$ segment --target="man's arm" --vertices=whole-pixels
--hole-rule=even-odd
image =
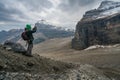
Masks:
[[[37,31],[37,27],[36,26],[30,31],[33,33],[35,33]]]

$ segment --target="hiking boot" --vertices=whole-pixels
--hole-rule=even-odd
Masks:
[[[21,55],[25,55],[27,52],[28,51],[25,51],[21,53],[23,54]]]
[[[26,56],[33,57],[33,55],[32,55],[28,55]]]
[[[29,54],[25,53],[27,54],[24,54],[24,55],[29,57],[33,57],[33,55]]]

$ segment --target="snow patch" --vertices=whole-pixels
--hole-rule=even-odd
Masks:
[[[101,48],[109,48],[116,47],[120,44],[115,44],[117,45],[112,45],[114,46],[110,45],[106,46],[100,45],[94,45],[89,47],[83,50],[91,50]]]
[[[91,18],[94,19],[98,19],[103,18],[116,14],[120,13],[120,2],[108,1],[103,1],[98,9],[96,9],[96,13],[98,11],[97,15],[95,12],[95,15],[93,11],[94,16],[93,14]],[[90,14],[91,14],[91,13],[90,12]]]
[[[101,10],[105,10],[118,7],[120,6],[120,2],[108,1],[103,1],[98,9]]]
[[[120,13],[120,7],[118,7],[113,9],[107,10],[105,11],[96,16],[96,19],[102,18],[115,14]]]

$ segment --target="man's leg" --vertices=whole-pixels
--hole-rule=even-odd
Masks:
[[[29,41],[27,51],[27,55],[32,55],[32,52],[33,44],[34,43],[30,42]]]

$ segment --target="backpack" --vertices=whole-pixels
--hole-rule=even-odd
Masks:
[[[27,36],[26,32],[22,32],[21,36],[24,41],[25,39],[25,41],[29,40],[28,36]]]

